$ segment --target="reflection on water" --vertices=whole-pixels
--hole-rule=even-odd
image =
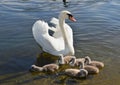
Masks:
[[[54,84],[58,85],[59,84],[83,85],[119,85],[120,83],[119,79],[120,77],[120,70],[119,72],[120,66],[120,61],[119,63],[120,57],[120,51],[119,53],[120,47],[120,12],[120,1],[118,0],[68,0],[68,3],[63,3],[63,1],[57,0],[0,0],[0,85],[4,84],[15,85],[20,84],[31,85],[35,84],[37,85],[43,83],[43,85]],[[46,61],[41,61],[45,58],[43,57],[39,57],[41,50],[34,40],[32,33],[32,26],[35,21],[39,19],[45,20],[45,21],[49,22],[49,20],[53,17],[57,17],[60,11],[65,9],[71,11],[77,20],[76,24],[69,21],[66,22],[73,28],[74,36],[75,56],[78,57],[83,57],[87,55],[91,57],[93,59],[101,61],[105,63],[105,68],[102,69],[98,75],[90,76],[89,75],[87,79],[76,79],[64,76],[64,75],[47,74],[41,73],[31,73],[28,71],[31,65],[35,63],[36,62],[41,62],[38,64],[42,65],[46,63],[48,63],[53,62],[54,58],[49,57]],[[64,66],[60,69],[65,68]]]
[[[43,52],[38,55],[36,60],[35,63],[37,66],[43,66],[47,64],[55,63],[59,63],[58,62],[57,60],[59,59],[59,57],[51,55],[51,54],[44,52]]]

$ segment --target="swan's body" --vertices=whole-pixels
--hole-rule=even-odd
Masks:
[[[42,47],[43,51],[47,52],[53,55],[60,56],[61,56],[62,60],[63,58],[63,56],[70,55],[74,55],[73,39],[73,34],[72,30],[69,25],[68,26],[65,22],[65,19],[69,19],[68,18],[73,21],[75,21],[75,20],[69,11],[62,11],[59,16],[59,20],[55,18],[54,18],[50,21],[57,26],[55,28],[53,27],[49,27],[47,23],[41,20],[36,21],[34,25],[33,24],[32,32],[33,30],[33,35],[37,43]],[[53,36],[51,36],[48,32],[49,30],[53,30],[54,32]],[[64,64],[64,61],[61,61],[63,62],[61,62],[59,63]]]
[[[45,65],[41,67],[34,65],[31,66],[31,70],[38,71],[39,72],[43,71],[44,72],[53,72],[59,69],[59,66],[56,64],[49,64]]]
[[[88,65],[94,66],[100,69],[104,67],[104,63],[103,63],[99,61],[91,61],[90,57],[88,56],[86,56],[85,59],[85,63]]]
[[[88,74],[87,70],[83,69],[74,69],[70,68],[72,69],[67,69],[65,70],[65,74],[72,77],[82,78],[87,76]]]
[[[79,63],[81,68],[84,69],[86,69],[88,72],[88,74],[95,74],[99,73],[99,69],[96,67],[88,65],[84,65],[84,62],[82,61]]]

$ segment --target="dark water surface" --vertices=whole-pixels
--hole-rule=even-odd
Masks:
[[[68,2],[66,7],[61,0],[0,0],[0,85],[60,85],[58,84],[67,85],[120,85],[120,30],[120,1],[118,0],[69,0],[69,4]],[[90,76],[89,75],[87,79],[76,79],[64,76],[60,76],[53,74],[48,74],[40,73],[36,74],[29,72],[29,69],[31,65],[35,62],[37,57],[40,53],[41,51],[35,41],[32,35],[32,26],[35,21],[39,19],[42,19],[48,22],[53,17],[57,17],[59,12],[65,9],[71,11],[77,20],[78,21],[74,23],[69,21],[66,22],[73,28],[74,34],[74,43],[76,55],[76,57],[83,57],[87,55],[91,57],[93,59],[101,61],[105,63],[105,68],[102,69],[98,75]]]

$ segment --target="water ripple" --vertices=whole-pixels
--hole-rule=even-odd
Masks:
[[[77,20],[78,21],[74,23],[67,20],[66,22],[72,27],[74,34],[74,40],[75,52],[76,52],[75,56],[79,57],[88,55],[92,57],[94,59],[104,61],[106,66],[99,75],[93,77],[95,78],[91,79],[86,79],[84,82],[85,84],[90,83],[88,84],[94,85],[99,82],[100,84],[109,85],[113,84],[113,80],[112,82],[111,79],[119,79],[120,76],[116,77],[114,74],[110,75],[112,73],[116,73],[116,75],[119,74],[119,63],[120,51],[119,53],[120,47],[120,1],[118,0],[68,0],[67,6],[64,6],[62,0],[0,0],[0,53],[0,58],[1,56],[0,65],[1,67],[0,74],[4,74],[1,78],[3,77],[9,80],[5,80],[4,82],[9,81],[11,81],[6,83],[12,83],[9,85],[13,85],[14,80],[19,82],[20,80],[23,81],[28,81],[25,79],[30,79],[31,82],[27,82],[24,84],[29,85],[29,84],[33,85],[34,84],[32,80],[33,75],[29,74],[27,74],[26,78],[24,74],[21,78],[17,76],[17,80],[13,75],[12,79],[8,79],[6,75],[10,74],[15,75],[10,73],[16,73],[16,74],[20,71],[27,70],[35,60],[37,55],[39,54],[41,50],[40,50],[35,41],[32,34],[32,26],[35,21],[39,19],[45,20],[45,21],[49,22],[49,20],[53,17],[58,17],[58,13],[62,10],[67,10],[71,11]],[[46,84],[47,85],[51,79],[52,78],[46,78],[41,80],[39,79],[35,81],[35,84],[39,84],[45,80]],[[79,79],[78,81],[80,81],[81,85],[83,81]],[[117,80],[115,85],[118,85],[119,83]],[[102,82],[105,81],[110,81],[106,83]],[[61,82],[64,83],[68,82],[66,79],[66,82]],[[48,77],[50,77],[49,74]],[[112,68],[114,67],[115,69]]]

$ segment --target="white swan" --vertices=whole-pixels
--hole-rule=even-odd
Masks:
[[[88,71],[84,69],[76,69],[70,68],[69,70],[69,68],[65,70],[64,73],[69,76],[78,78],[82,78],[87,77],[88,73]]]
[[[32,65],[30,70],[32,71],[36,71],[41,72],[41,71],[46,72],[54,72],[59,69],[59,66],[56,64],[48,64],[46,65],[45,65],[41,67],[34,65]]]
[[[65,23],[65,19],[69,19],[73,21],[76,21],[72,15],[69,11],[61,11],[59,15],[59,20],[55,18],[54,18],[50,21],[57,26],[55,27],[50,27],[47,25],[49,24],[41,20],[36,21],[33,26],[32,31],[33,31],[33,35],[37,43],[42,47],[43,51],[44,51],[51,54],[56,56],[60,56],[61,61],[58,63],[63,64],[64,64],[64,61],[63,56],[70,55],[74,55],[73,39],[73,33],[71,27]],[[51,36],[48,32],[49,30],[53,30],[54,32],[53,36]]]
[[[82,62],[79,62],[80,68],[83,69],[87,70],[88,72],[88,74],[98,74],[99,73],[99,69],[96,67],[88,65],[84,65],[84,61],[80,61]]]
[[[92,61],[90,57],[88,56],[86,56],[85,59],[85,63],[88,65],[94,66],[100,69],[104,67],[104,63],[99,61]]]

